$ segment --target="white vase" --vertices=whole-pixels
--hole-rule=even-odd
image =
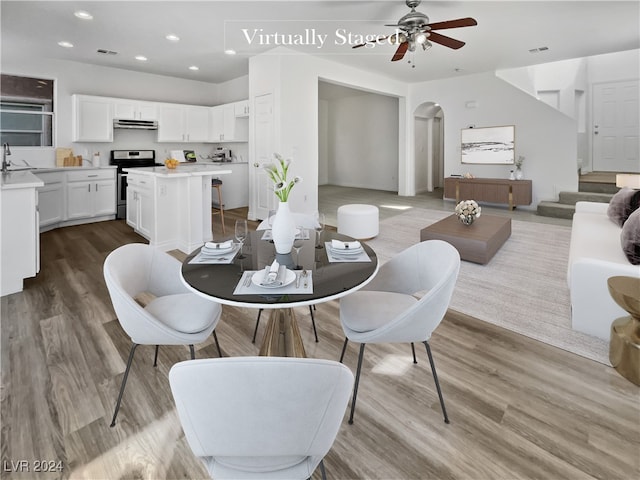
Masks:
[[[515,179],[518,180],[522,180],[524,177],[523,172],[520,167],[517,167],[515,174]]]
[[[272,237],[275,247],[277,253],[282,254],[286,254],[291,252],[294,240],[296,228],[289,206],[288,202],[280,202],[272,226]]]

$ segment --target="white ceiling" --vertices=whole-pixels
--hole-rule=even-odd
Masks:
[[[267,1],[24,1],[1,0],[0,5],[2,58],[17,59],[18,54],[68,60],[208,82],[219,83],[248,74],[248,57],[267,50],[273,46],[256,46],[257,39],[250,45],[242,31],[289,34],[304,33],[306,28],[328,36],[324,45],[297,46],[293,48],[408,82],[415,82],[499,69],[516,67],[640,48],[640,1],[424,1],[417,10],[428,15],[431,23],[469,16],[477,20],[478,26],[438,31],[468,44],[456,51],[437,44],[427,51],[414,53],[414,69],[407,61],[389,62],[396,48],[390,45],[353,49],[348,45],[339,45],[338,28],[345,33],[388,35],[394,31],[384,23],[394,23],[409,11],[403,0],[385,1]],[[73,12],[82,9],[92,14],[93,20],[79,20]],[[75,48],[62,48],[56,44],[63,39],[73,43]],[[164,38],[170,32],[182,39],[174,44]],[[232,56],[223,54],[224,48],[234,48],[239,54]],[[98,49],[117,51],[118,55],[100,55]],[[548,47],[547,52],[531,54],[529,49]],[[148,62],[134,60],[135,55],[146,55]],[[196,64],[201,70],[193,72],[187,68]]]

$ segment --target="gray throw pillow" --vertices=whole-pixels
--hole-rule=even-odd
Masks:
[[[625,187],[619,190],[611,199],[607,210],[608,218],[621,228],[627,219],[640,205],[640,191]]]
[[[622,228],[621,235],[621,243],[623,251],[631,264],[636,265],[640,265],[640,209],[636,209],[636,211],[631,214],[625,222]]]

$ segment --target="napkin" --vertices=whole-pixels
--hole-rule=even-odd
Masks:
[[[278,281],[279,272],[280,270],[280,266],[276,259],[274,260],[270,267],[265,267],[265,276],[261,284],[265,285],[269,285],[274,283],[274,282]],[[280,283],[282,283],[282,279],[280,279]]]
[[[208,249],[227,249],[231,248],[233,244],[231,239],[227,241],[219,243],[213,242],[206,242],[204,246]]]
[[[361,247],[361,245],[359,241],[344,242],[339,240],[333,239],[331,242],[331,246],[333,249],[340,250],[355,250]]]

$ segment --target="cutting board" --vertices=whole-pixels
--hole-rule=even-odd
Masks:
[[[81,155],[77,156],[73,156],[73,150],[69,148],[56,148],[56,166],[60,167],[77,166],[82,166],[82,161],[83,159]]]

